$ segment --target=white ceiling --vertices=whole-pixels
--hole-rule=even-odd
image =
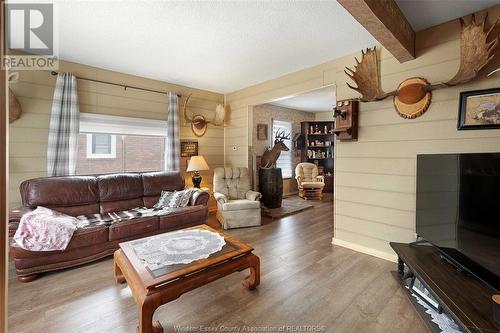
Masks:
[[[377,44],[374,38],[335,1],[124,1],[74,1],[58,1],[59,52],[62,59],[141,76],[224,93],[230,92],[334,59]]]
[[[57,29],[59,36],[59,55],[61,59],[145,77],[225,93],[230,92],[334,59],[379,43],[336,1],[219,1],[143,1],[55,0]],[[414,28],[418,30],[497,4],[499,0],[396,0]],[[9,0],[9,2],[24,2],[28,0]],[[29,0],[36,3],[42,0]]]
[[[271,104],[288,108],[309,112],[332,111],[333,106],[336,102],[335,91],[335,86],[330,86],[324,88],[293,96],[277,100],[268,104]]]
[[[500,0],[395,0],[403,13],[415,31],[420,31],[438,24],[446,22],[475,12],[481,10],[500,4]]]

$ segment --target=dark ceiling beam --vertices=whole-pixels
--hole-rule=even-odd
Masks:
[[[397,59],[400,63],[415,59],[415,33],[398,6],[394,0],[337,0],[355,19]]]

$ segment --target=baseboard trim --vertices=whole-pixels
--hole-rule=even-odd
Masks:
[[[397,262],[397,255],[395,254],[391,254],[381,251],[377,250],[361,245],[342,240],[339,239],[334,237],[333,239],[332,237],[332,244],[344,247],[352,250],[370,255],[386,260],[393,262]]]

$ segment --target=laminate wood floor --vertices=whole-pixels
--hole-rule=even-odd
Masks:
[[[231,230],[231,234],[255,247],[255,252],[261,259],[261,285],[254,293],[247,290],[240,284],[247,272],[233,274],[182,296],[177,300],[161,307],[155,312],[155,318],[163,324],[166,332],[186,331],[197,332],[204,330],[238,332],[231,327],[253,327],[261,332],[277,331],[280,326],[307,325],[317,325],[325,332],[426,332],[425,327],[390,272],[396,269],[393,263],[331,244],[333,229],[333,210],[332,197],[327,195],[322,202],[312,202],[316,207],[297,214],[272,221],[265,219],[262,227]],[[48,333],[69,332],[95,333],[110,332],[134,332],[138,321],[136,305],[126,285],[116,285],[113,276],[113,263],[111,257],[87,265],[43,275],[32,283],[24,284],[17,281],[12,264],[10,262],[8,323],[10,332]],[[208,223],[214,227],[219,225],[212,216]]]

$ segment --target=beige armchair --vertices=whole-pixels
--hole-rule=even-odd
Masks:
[[[323,176],[318,175],[318,167],[312,163],[304,162],[298,164],[295,169],[295,173],[298,187],[299,191],[299,196],[305,199],[317,199],[322,200],[322,192],[325,185]]]
[[[250,190],[249,174],[247,168],[215,168],[214,173],[213,185],[214,196],[217,202],[217,218],[224,229],[238,228],[242,227],[257,226],[261,225],[261,212],[260,203],[261,193]]]

